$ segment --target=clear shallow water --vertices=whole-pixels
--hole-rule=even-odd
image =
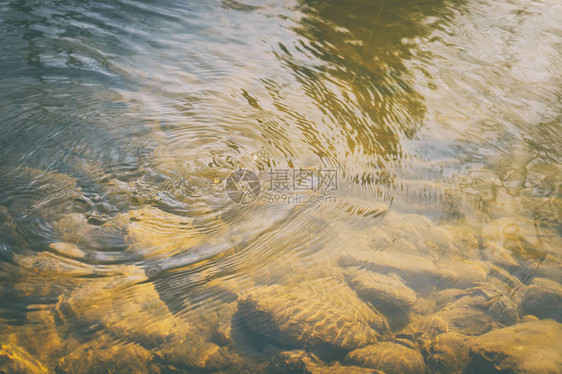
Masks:
[[[376,342],[403,339],[409,327],[434,339],[431,328],[414,323],[431,317],[443,320],[447,330],[475,337],[488,331],[473,330],[475,324],[487,325],[471,313],[466,317],[443,315],[443,291],[462,290],[466,296],[476,287],[493,287],[517,307],[517,316],[509,320],[490,317],[489,330],[521,323],[525,314],[537,314],[526,297],[542,279],[561,282],[560,190],[561,174],[561,10],[558,2],[405,1],[355,2],[104,2],[0,2],[0,105],[0,317],[3,354],[51,371],[181,371],[272,372],[278,368],[269,360],[296,348],[318,355],[326,365],[370,366],[346,356],[350,350]],[[336,171],[338,187],[329,191],[270,191],[268,171],[301,169]],[[388,308],[397,297],[368,299],[354,277],[363,272],[379,286],[392,277],[390,289],[413,291],[406,319],[394,321]],[[238,169],[250,169],[261,178],[262,192],[256,202],[242,206],[231,201],[223,189],[229,174]],[[391,324],[378,337],[357,339],[371,309]],[[427,370],[440,371],[433,355],[417,338],[410,339],[422,355]],[[561,319],[560,296],[554,296],[538,318]],[[276,322],[272,325],[255,311],[264,309]],[[295,195],[304,196],[307,203],[286,203]],[[553,295],[560,295],[557,284],[551,285]],[[318,204],[318,196],[331,197]]]

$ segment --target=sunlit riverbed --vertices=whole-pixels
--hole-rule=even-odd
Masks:
[[[562,239],[561,235],[562,115],[562,6],[556,1],[255,1],[29,1],[0,1],[0,372],[84,372],[359,373],[537,372],[558,372],[562,366]]]

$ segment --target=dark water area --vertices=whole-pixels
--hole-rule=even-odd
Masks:
[[[411,0],[295,1],[21,1],[0,1],[0,373],[70,372],[303,373],[469,373],[500,372],[559,373],[562,366],[562,128],[562,5],[556,1],[415,1]]]

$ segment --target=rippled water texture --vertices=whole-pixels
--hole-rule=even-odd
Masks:
[[[562,365],[562,241],[561,233],[562,189],[562,6],[559,1],[484,0],[222,1],[139,0],[85,1],[0,1],[0,372],[117,372],[340,373],[507,372],[558,373]],[[309,173],[317,178],[310,188],[292,184],[282,191],[273,183],[294,172]],[[239,204],[224,188],[259,191],[258,198]],[[241,173],[234,180],[228,176],[240,168],[255,173],[257,185]],[[321,187],[322,172],[335,176],[328,188]]]

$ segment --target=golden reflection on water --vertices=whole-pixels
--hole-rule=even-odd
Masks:
[[[303,1],[246,3],[231,0],[196,4],[171,1],[70,4],[56,2],[0,4],[3,37],[0,128],[0,372],[358,372],[485,372],[496,371],[558,372],[562,342],[561,185],[560,5],[555,2],[411,1]],[[337,189],[271,191],[268,178],[272,170],[337,171]],[[253,170],[261,179],[261,196],[251,204],[234,204],[224,192],[225,180],[237,169]]]

